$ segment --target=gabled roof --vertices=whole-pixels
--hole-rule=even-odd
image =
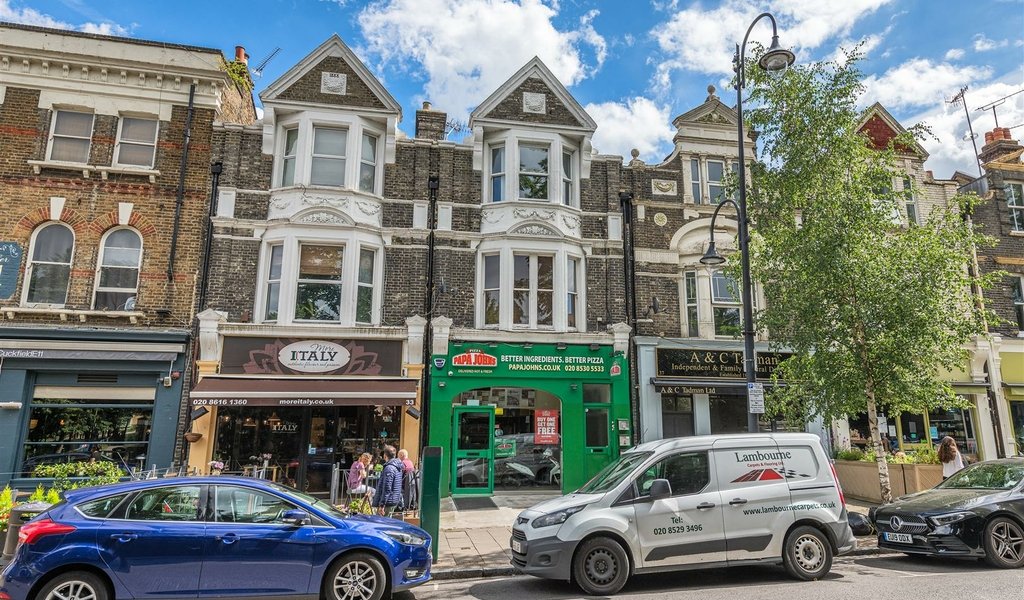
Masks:
[[[678,129],[686,122],[695,122],[719,124],[734,126],[738,123],[735,109],[724,104],[715,93],[714,86],[708,86],[709,94],[704,103],[676,117],[672,122],[673,126]]]
[[[305,75],[311,71],[325,59],[333,57],[340,58],[346,63],[388,111],[397,113],[401,119],[401,106],[373,74],[337,34],[334,34],[271,84],[259,95],[262,102],[272,102]]]
[[[496,107],[525,82],[531,78],[539,78],[553,94],[565,107],[577,122],[581,124],[580,128],[591,131],[596,130],[597,124],[541,60],[535,56],[480,104],[476,108],[470,115],[470,127],[478,120],[489,120],[488,114],[492,112]]]
[[[887,148],[890,141],[899,135],[908,132],[880,103],[876,102],[863,113],[857,128],[858,133],[864,133],[871,141],[873,147],[880,150]],[[928,159],[929,153],[915,140],[910,147],[899,145],[895,148],[898,153],[918,155],[922,160]]]

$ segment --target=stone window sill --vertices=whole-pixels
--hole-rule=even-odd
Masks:
[[[159,170],[120,166],[102,166],[46,160],[44,161],[30,160],[26,162],[32,167],[34,174],[39,175],[42,169],[47,169],[80,172],[84,178],[90,178],[93,172],[98,172],[103,180],[107,180],[111,173],[143,176],[148,178],[151,183],[155,183],[157,177],[161,174]]]
[[[1023,237],[1024,237],[1024,231],[1017,231],[1011,230],[1009,233],[1010,236]]]
[[[86,322],[89,317],[104,317],[114,319],[126,319],[135,324],[146,315],[141,311],[119,311],[85,310],[43,307],[5,307],[1,309],[8,320],[12,320],[18,315],[58,315],[61,321],[76,319],[80,322]]]

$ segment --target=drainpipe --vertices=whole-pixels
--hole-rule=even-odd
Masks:
[[[174,222],[172,232],[167,271],[168,282],[173,281],[173,273],[177,243],[179,235],[181,213],[184,202],[185,181],[190,144],[191,130],[194,113],[194,100],[196,88],[196,83],[190,84],[189,98],[185,128],[175,207]]]
[[[427,255],[426,293],[424,309],[426,319],[423,354],[424,374],[421,406],[420,435],[421,446],[425,446],[429,430],[427,426],[429,418],[431,396],[432,350],[432,320],[435,301],[434,296],[435,285],[434,280],[435,247],[436,211],[437,196],[439,187],[439,175],[429,175],[428,180],[428,207],[427,224],[428,230]]]
[[[212,247],[213,225],[212,220],[216,214],[219,185],[219,181],[223,168],[222,162],[218,161],[211,165],[211,195],[206,226],[204,248],[202,259],[201,277],[199,294],[197,302],[196,313],[201,312],[207,308],[206,297],[207,299],[209,273],[211,260],[210,256]]]
[[[624,281],[627,319],[631,328],[628,348],[629,382],[632,428],[632,432],[640,431],[639,398],[639,382],[638,355],[635,338],[637,333],[636,289],[634,243],[634,194],[620,189],[619,196],[620,204],[623,215],[623,239]]]

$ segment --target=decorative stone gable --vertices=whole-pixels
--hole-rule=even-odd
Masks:
[[[491,111],[479,116],[479,118],[494,119],[551,125],[559,125],[575,127],[585,127],[540,77],[530,77],[498,103]]]
[[[384,109],[388,108],[342,57],[329,56],[320,61],[316,66],[279,94],[276,99],[282,100],[364,108]]]

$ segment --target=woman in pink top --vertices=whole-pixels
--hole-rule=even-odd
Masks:
[[[354,462],[349,471],[347,481],[350,495],[367,495],[372,496],[374,490],[365,484],[365,480],[368,472],[368,468],[371,460],[371,454],[363,452],[360,456],[358,460]]]

